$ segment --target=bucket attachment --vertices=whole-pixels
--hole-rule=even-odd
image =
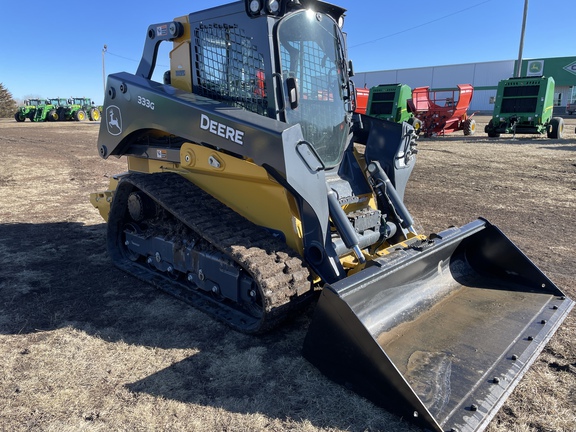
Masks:
[[[480,219],[459,228],[452,228],[433,237],[423,246],[401,250],[378,260],[360,272],[326,287],[322,292],[304,344],[304,356],[330,378],[392,412],[434,431],[479,431],[484,429],[572,308],[574,304],[496,227]]]

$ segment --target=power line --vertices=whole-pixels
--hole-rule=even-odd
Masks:
[[[369,44],[410,31],[442,20],[450,17],[467,11],[490,2],[493,0],[487,0],[482,2],[452,13],[446,15],[430,21],[423,23],[413,27],[390,34],[385,36],[368,41],[349,46],[349,48],[353,48]]]
[[[135,60],[137,59],[130,58],[113,53],[109,51],[106,51],[106,53],[115,57],[117,57],[126,60],[134,62],[138,62],[141,60]]]
[[[126,60],[138,63],[141,61],[136,59],[130,58],[113,53],[108,50],[107,49],[106,54]],[[170,66],[160,64],[156,64],[156,66],[166,68]]]

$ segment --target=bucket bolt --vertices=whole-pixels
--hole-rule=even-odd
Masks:
[[[478,406],[475,404],[471,404],[470,409],[472,411],[476,411],[478,410]]]
[[[493,384],[499,384],[500,382],[500,378],[498,377],[494,377],[492,381]]]
[[[511,358],[514,362],[515,361],[518,359],[518,355],[514,354],[511,356]]]

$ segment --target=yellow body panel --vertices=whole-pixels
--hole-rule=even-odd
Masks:
[[[263,168],[249,161],[230,156],[209,148],[186,142],[182,147],[180,153],[181,164],[158,160],[139,158],[131,156],[127,158],[129,171],[146,173],[161,172],[176,172],[200,187],[214,197],[256,224],[282,232],[288,245],[299,253],[303,254],[302,232],[298,209],[295,200],[283,187],[270,177]],[[94,204],[106,220],[109,208],[93,200]],[[109,196],[111,191],[92,195]]]
[[[109,184],[108,190],[101,192],[90,193],[90,201],[93,206],[97,208],[102,218],[107,222],[111,204],[113,199],[114,192],[117,186],[118,182],[117,178],[111,178]]]
[[[301,254],[303,253],[301,226],[298,209],[293,197],[279,184],[268,175],[265,169],[249,161],[236,158],[205,147],[187,143],[181,147],[181,169],[179,173],[234,210],[256,224],[282,232],[286,238],[286,243]]]
[[[190,44],[191,39],[190,32],[190,27],[188,19],[188,16],[183,16],[173,20],[182,23],[184,30],[182,36],[174,40],[173,44],[173,48],[170,53],[170,67],[171,85],[182,90],[192,93],[192,76],[190,56],[191,49]]]

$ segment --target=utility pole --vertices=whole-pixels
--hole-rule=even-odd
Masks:
[[[516,77],[520,77],[521,73],[522,59],[523,52],[524,38],[526,23],[528,7],[528,0],[525,0],[522,27],[520,41],[518,59],[516,67],[515,76]]]
[[[104,95],[106,91],[105,76],[105,54],[107,51],[107,47],[106,43],[103,47],[102,52],[102,73],[103,87]]]

